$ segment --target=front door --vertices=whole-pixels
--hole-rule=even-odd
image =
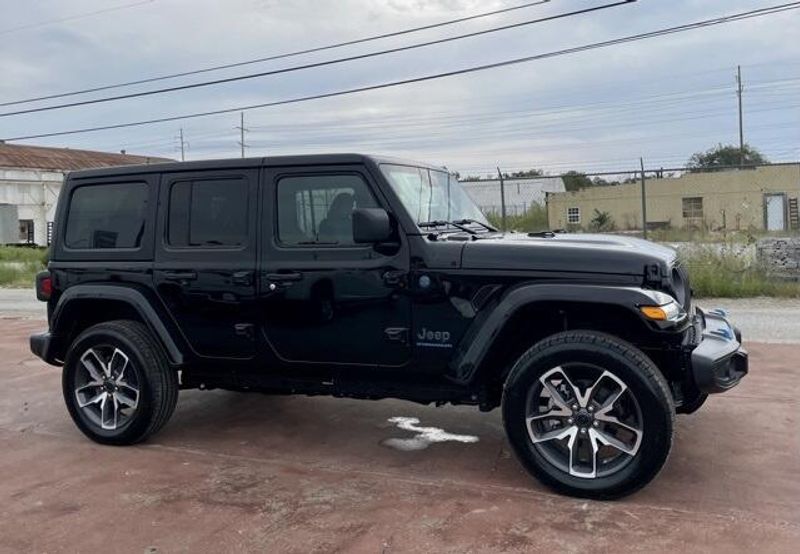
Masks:
[[[354,208],[386,207],[384,200],[379,197],[367,172],[358,165],[308,168],[270,168],[262,187],[264,222],[271,222],[262,230],[263,242],[260,276],[260,314],[267,353],[291,364],[336,364],[378,366],[400,366],[410,358],[410,301],[404,290],[405,276],[408,271],[409,259],[406,240],[388,250],[354,243],[352,236],[352,212]]]
[[[256,285],[255,275],[257,244],[257,199],[258,169],[247,168],[168,174],[163,176],[160,191],[159,218],[154,269],[154,280],[159,295],[196,354],[203,357],[248,359],[255,355],[255,325],[253,314]]]

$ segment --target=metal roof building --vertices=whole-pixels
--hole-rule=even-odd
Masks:
[[[0,142],[0,204],[8,204],[16,207],[19,229],[18,242],[45,245],[49,243],[49,230],[52,224],[57,199],[66,173],[75,170],[123,165],[156,163],[173,160],[154,157],[83,150],[11,144]]]

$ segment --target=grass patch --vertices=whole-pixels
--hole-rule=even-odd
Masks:
[[[30,261],[28,262],[15,262],[11,263],[5,262],[0,262],[0,287],[21,288],[30,288],[34,286],[34,279],[36,274],[44,268],[40,261]]]
[[[535,203],[533,203],[526,213],[518,215],[507,215],[507,230],[511,230],[521,232],[536,232],[549,230],[549,227],[546,207]],[[491,225],[502,230],[502,218],[501,214],[495,213],[488,213],[487,218]]]
[[[9,247],[0,246],[0,287],[28,288],[33,286],[35,275],[46,267],[48,250],[41,248]]]
[[[717,297],[738,298],[762,296],[792,298],[800,298],[800,282],[781,279],[770,275],[755,262],[748,260],[740,254],[724,247],[696,249],[690,252],[681,252],[680,256],[689,273],[690,281],[696,297]]]
[[[46,264],[48,250],[44,248],[22,247],[0,246],[0,263],[5,262],[38,262],[43,265]]]

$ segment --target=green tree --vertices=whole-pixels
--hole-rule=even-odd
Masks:
[[[745,143],[743,151],[744,156],[742,161],[741,153],[738,146],[718,144],[717,146],[706,151],[694,153],[689,160],[687,164],[692,171],[714,170],[715,168],[734,167],[741,164],[747,166],[768,164],[769,162],[765,156],[755,148]]]
[[[519,171],[511,173],[511,178],[534,178],[543,176],[543,171],[538,169],[528,169],[530,170]],[[508,177],[508,174],[504,174],[505,177]]]
[[[570,192],[594,186],[594,182],[589,177],[583,173],[572,170],[562,175],[562,177],[566,190]]]

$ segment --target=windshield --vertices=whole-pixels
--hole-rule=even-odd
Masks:
[[[380,168],[406,209],[417,224],[436,222],[457,222],[467,220],[478,222],[483,225],[487,224],[485,217],[453,176],[446,171],[432,170],[425,168],[387,164],[382,164]]]

